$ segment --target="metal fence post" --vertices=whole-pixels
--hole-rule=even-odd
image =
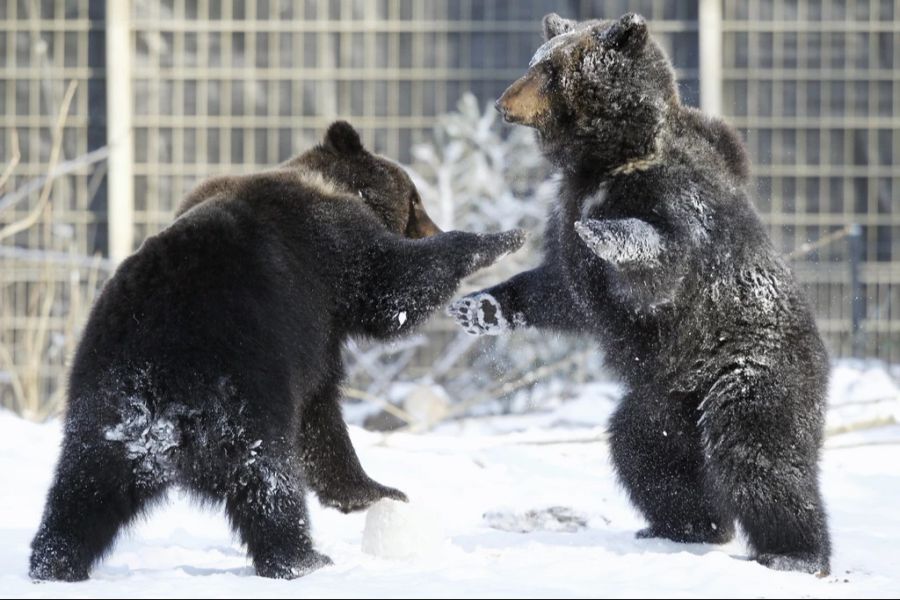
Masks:
[[[851,341],[853,357],[860,358],[863,354],[862,324],[864,317],[864,310],[862,286],[860,274],[863,258],[862,227],[858,224],[851,224],[848,236],[848,245],[850,276],[851,312]]]
[[[133,105],[131,60],[132,56],[130,19],[131,3],[120,0],[106,0],[106,73],[107,95],[107,143],[109,148],[108,169],[108,224],[109,256],[115,262],[121,261],[132,252],[134,239],[133,139],[132,128],[132,109]]]
[[[723,45],[722,40],[723,33],[722,26],[722,0],[700,0],[699,9],[699,59],[700,81],[700,97],[701,109],[708,114],[718,116],[722,114],[723,77],[722,72],[723,55],[722,50]]]

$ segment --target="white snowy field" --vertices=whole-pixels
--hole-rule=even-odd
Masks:
[[[895,424],[830,435],[824,452],[822,482],[830,516],[834,550],[832,575],[821,579],[804,574],[771,571],[749,560],[741,539],[724,546],[678,544],[656,540],[636,540],[632,534],[643,524],[615,483],[602,433],[616,388],[606,385],[586,386],[583,397],[535,415],[469,420],[444,426],[430,434],[374,434],[353,428],[353,438],[365,468],[375,479],[408,492],[415,521],[429,523],[432,534],[410,548],[415,554],[402,560],[374,557],[361,550],[366,514],[343,515],[310,502],[317,548],[333,558],[335,565],[294,581],[273,581],[256,577],[219,512],[199,508],[177,494],[122,538],[111,555],[96,568],[89,582],[34,584],[26,577],[29,543],[38,524],[60,439],[59,422],[34,425],[0,412],[0,597],[530,597],[897,597],[900,593],[900,515],[900,426]],[[848,425],[900,420],[900,389],[884,370],[862,364],[843,364],[834,371],[829,427],[834,433]],[[563,506],[564,524],[544,513],[542,518],[525,518],[526,512]],[[401,545],[415,536],[398,536]]]

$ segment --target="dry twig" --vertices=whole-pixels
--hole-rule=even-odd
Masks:
[[[18,134],[16,129],[12,129],[11,134],[12,156],[9,163],[0,177],[0,190],[2,190],[15,169],[21,160],[21,155],[19,145]]]
[[[47,171],[52,173],[58,162],[62,147],[64,126],[67,118],[70,105],[77,87],[77,80],[72,80],[69,85],[64,96],[56,123],[52,131],[52,145],[50,158]],[[27,229],[34,225],[40,217],[49,200],[53,179],[47,176],[38,202],[32,210],[23,218],[7,225],[0,230],[0,240],[4,239]]]

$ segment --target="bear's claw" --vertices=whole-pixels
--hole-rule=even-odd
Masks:
[[[322,505],[347,513],[365,510],[375,503],[382,499],[391,499],[403,502],[409,502],[408,497],[402,491],[377,483],[373,479],[363,484],[353,486],[340,490],[335,493],[325,493],[319,494],[319,500]]]
[[[527,233],[521,229],[516,229],[497,233],[477,234],[477,250],[472,256],[472,272],[491,265],[507,255],[521,248],[527,238]]]
[[[311,550],[301,559],[293,564],[283,564],[279,561],[275,560],[261,560],[255,563],[255,569],[258,576],[275,579],[295,579],[309,574],[321,568],[334,565],[332,559],[326,555]]]
[[[787,571],[796,571],[810,573],[822,578],[830,574],[830,569],[827,558],[820,557],[809,554],[784,554],[765,553],[757,555],[755,560],[762,565],[774,570]]]
[[[666,539],[681,543],[723,544],[728,542],[734,537],[734,528],[723,525],[716,528],[710,527],[699,527],[690,525],[678,530],[672,530],[651,526],[637,531],[635,535],[636,539],[648,539],[659,538]]]

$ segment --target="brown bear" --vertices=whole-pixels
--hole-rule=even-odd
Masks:
[[[547,158],[562,171],[559,198],[548,224],[543,265],[452,303],[450,312],[468,332],[487,335],[529,326],[592,334],[605,349],[606,364],[626,383],[628,390],[610,424],[612,458],[621,483],[649,523],[638,537],[663,537],[678,541],[721,543],[733,538],[735,519],[744,527],[756,561],[774,568],[828,573],[830,549],[826,515],[818,485],[818,459],[823,433],[829,361],[809,307],[792,274],[771,243],[748,197],[748,161],[738,135],[725,123],[681,104],[671,64],[639,15],[629,14],[617,20],[576,23],[551,14],[544,18],[545,44],[537,51],[525,75],[510,86],[496,105],[507,120],[534,128]]]
[[[202,185],[184,202],[176,222],[148,240],[118,268],[95,303],[71,367],[64,438],[56,474],[32,548],[30,574],[34,579],[82,580],[112,544],[118,532],[175,484],[204,500],[221,503],[261,577],[295,578],[331,562],[312,548],[305,492],[314,491],[323,504],[345,511],[362,510],[381,498],[405,499],[404,493],[371,480],[364,472],[349,439],[339,405],[343,344],[350,335],[383,339],[405,335],[451,297],[462,278],[522,246],[522,231],[488,234],[439,231],[430,220],[409,177],[397,164],[365,150],[356,131],[343,121],[330,126],[322,144],[274,169],[251,175],[220,178]]]

